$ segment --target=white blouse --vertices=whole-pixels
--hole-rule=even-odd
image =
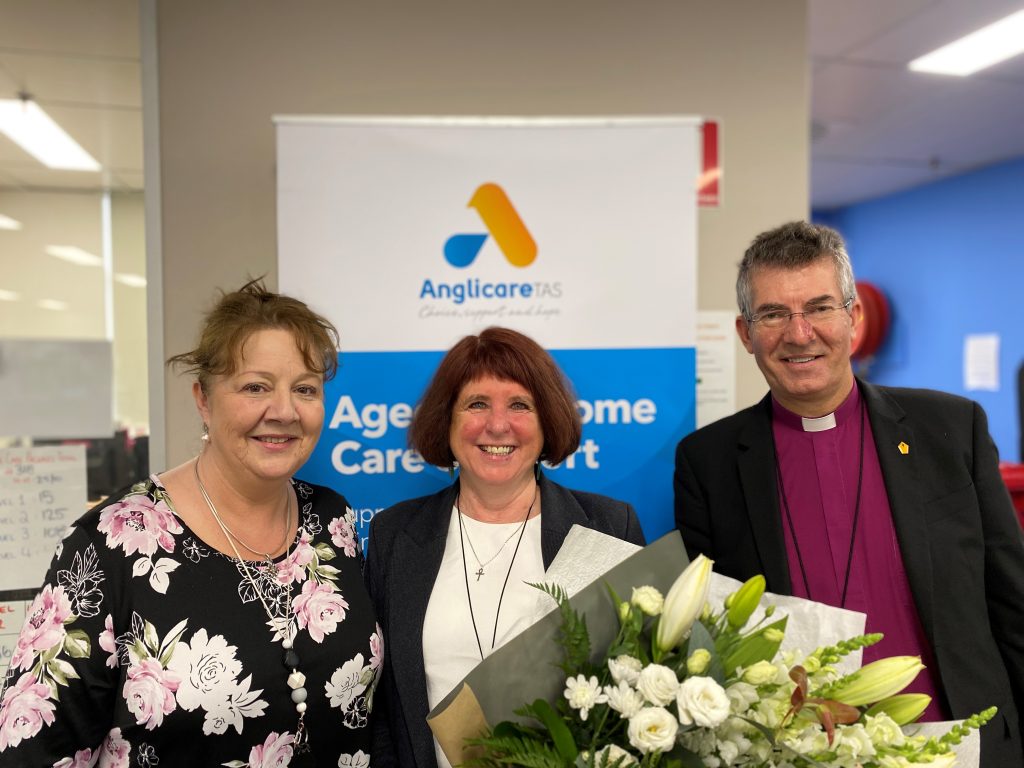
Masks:
[[[538,606],[540,592],[528,584],[543,581],[544,569],[541,547],[541,515],[528,520],[520,542],[520,523],[484,523],[463,515],[461,541],[458,509],[453,506],[443,558],[428,604],[423,625],[423,655],[429,706],[432,710],[480,661],[491,653],[528,626]],[[450,764],[434,739],[439,768],[450,768]]]

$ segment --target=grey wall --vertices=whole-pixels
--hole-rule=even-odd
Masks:
[[[723,122],[724,205],[701,211],[699,219],[699,308],[732,310],[735,265],[753,234],[783,221],[808,215],[808,134],[807,9],[804,0],[660,0],[626,3],[616,0],[572,0],[388,2],[243,0],[143,0],[143,23],[156,31],[143,47],[155,45],[158,90],[159,176],[148,166],[146,179],[159,178],[159,244],[163,266],[153,307],[163,305],[160,355],[166,357],[191,347],[202,310],[209,305],[216,287],[237,287],[247,276],[267,273],[276,282],[273,114],[647,115],[697,113]],[[154,446],[154,457],[171,467],[196,451],[199,425],[186,382],[167,373],[165,456]],[[767,390],[762,378],[738,345],[738,406],[748,405]]]

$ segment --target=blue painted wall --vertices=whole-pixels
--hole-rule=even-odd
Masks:
[[[893,314],[891,332],[866,373],[869,380],[882,384],[933,388],[966,396],[980,402],[989,416],[991,432],[1003,460],[1021,461],[1019,418],[1017,403],[1017,370],[1024,360],[1024,158],[857,205],[814,214],[814,220],[837,228],[845,237],[857,279],[875,282],[888,296]],[[999,358],[1000,391],[965,391],[963,371],[965,335],[997,333],[1001,338]]]

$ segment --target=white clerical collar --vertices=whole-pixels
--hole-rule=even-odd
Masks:
[[[805,432],[821,432],[836,428],[836,420],[834,412],[821,417],[815,418],[801,418],[802,427]]]

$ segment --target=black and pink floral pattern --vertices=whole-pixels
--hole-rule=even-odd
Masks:
[[[86,514],[62,542],[44,585],[30,606],[0,696],[0,766],[31,765],[73,768],[187,765],[282,768],[294,761],[297,718],[281,660],[283,638],[291,638],[307,681],[306,727],[316,764],[368,767],[370,713],[383,655],[383,640],[361,580],[361,556],[352,513],[344,499],[328,489],[296,481],[301,523],[290,552],[272,567],[250,564],[263,597],[262,602],[237,561],[207,546],[184,525],[158,478],[152,477]]]

